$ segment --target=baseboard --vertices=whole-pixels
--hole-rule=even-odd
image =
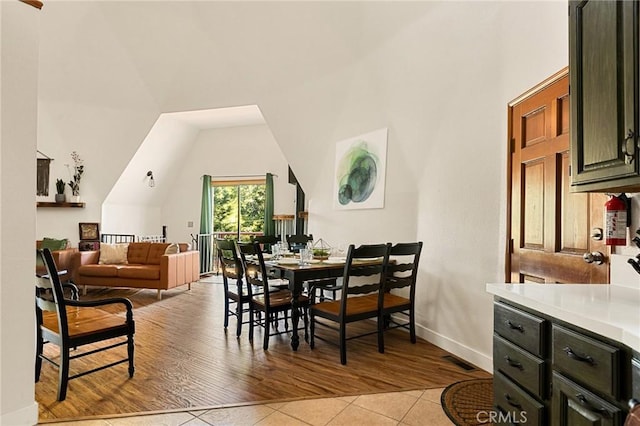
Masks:
[[[493,373],[493,362],[492,358],[449,338],[420,325],[416,324],[416,335],[441,348],[477,366],[490,373]]]
[[[31,405],[22,408],[18,410],[7,413],[3,413],[0,417],[0,425],[7,426],[30,426],[38,424],[38,403],[34,401]]]

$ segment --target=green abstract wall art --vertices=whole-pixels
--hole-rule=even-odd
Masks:
[[[338,142],[336,146],[336,157],[334,187],[334,206],[338,209],[359,209],[384,208],[384,195],[386,164],[387,128],[376,131]]]

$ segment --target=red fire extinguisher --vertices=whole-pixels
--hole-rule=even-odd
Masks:
[[[605,204],[605,239],[606,245],[615,246],[622,246],[626,245],[626,236],[627,216],[626,203],[620,198],[616,196],[612,196]]]

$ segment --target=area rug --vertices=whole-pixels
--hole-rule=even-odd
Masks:
[[[445,388],[441,395],[441,404],[445,412],[451,421],[458,426],[477,425],[487,425],[488,415],[493,409],[493,383],[491,378],[485,379],[475,379],[462,381],[454,383]]]

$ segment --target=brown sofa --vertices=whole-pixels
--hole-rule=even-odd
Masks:
[[[129,243],[126,264],[99,264],[100,251],[86,251],[74,253],[72,265],[73,281],[76,285],[87,286],[124,287],[157,289],[159,301],[161,298],[161,290],[166,290],[186,284],[191,284],[199,279],[199,251],[189,251],[172,254],[164,254],[169,243],[134,242],[136,243]]]
[[[60,273],[60,279],[64,282],[68,281],[72,275],[72,258],[74,254],[78,252],[78,248],[70,248],[69,247],[59,250],[52,250],[51,252],[57,269]],[[44,265],[40,265],[36,264],[36,273],[42,274],[46,273],[46,269]],[[36,242],[36,248],[41,250],[43,241],[38,239]],[[66,271],[66,273],[62,272]]]

